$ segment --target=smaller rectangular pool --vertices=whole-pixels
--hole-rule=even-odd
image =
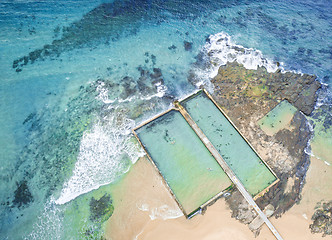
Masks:
[[[286,127],[291,121],[293,117],[297,110],[295,107],[286,100],[284,100],[281,102],[267,114],[261,119],[257,122],[260,127],[266,134],[271,136],[275,134],[282,129]]]

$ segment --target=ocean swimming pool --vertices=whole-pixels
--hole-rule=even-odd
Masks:
[[[231,182],[218,162],[205,145],[205,141],[210,141],[220,155],[252,196],[256,196],[278,181],[274,173],[261,159],[255,151],[222,111],[217,107],[212,99],[205,90],[201,90],[179,102],[179,108],[184,108],[190,116],[178,109],[171,109],[157,116],[137,127],[133,131],[153,164],[163,178],[165,183],[184,214],[188,217],[204,206],[210,200],[219,195],[230,186]],[[195,123],[203,132],[205,136],[198,136],[190,123],[188,117],[193,119]]]
[[[199,138],[179,112],[175,110],[171,110],[166,113],[138,128],[135,131],[145,149],[151,158],[152,161],[158,169],[182,209],[187,216],[196,211],[202,205],[231,185],[231,182],[220,166]]]
[[[270,136],[275,134],[282,129],[286,127],[291,121],[293,117],[297,110],[295,107],[286,100],[284,100],[281,102],[267,114],[262,118],[258,121],[258,124],[263,131],[268,135],[270,135]]]
[[[262,160],[249,144],[237,130],[226,116],[220,110],[216,105],[204,91],[199,91],[199,92],[183,100],[180,103],[185,109],[218,151],[224,160],[240,180],[247,190],[252,196],[255,196],[275,182],[277,178],[274,174]]]

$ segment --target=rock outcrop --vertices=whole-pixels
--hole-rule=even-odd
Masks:
[[[316,92],[321,86],[315,76],[287,72],[285,73],[278,71],[274,73],[268,73],[264,67],[260,67],[256,70],[250,70],[246,69],[240,64],[234,62],[220,67],[217,76],[211,81],[214,86],[214,91],[213,96],[246,138],[248,139],[264,160],[272,169],[276,174],[280,180],[277,184],[270,188],[266,194],[256,200],[257,203],[262,210],[269,205],[274,208],[274,216],[279,217],[296,203],[300,200],[300,194],[305,179],[305,175],[310,162],[309,156],[305,153],[305,149],[311,136],[310,128],[305,115],[310,115],[314,108],[317,98]],[[270,111],[281,101],[286,99],[298,109],[294,115],[289,125],[272,136],[269,136],[258,126],[257,121]],[[235,188],[227,200],[232,212],[232,216],[237,219],[247,224],[251,223],[256,216],[238,191]],[[259,229],[254,231],[259,234]]]
[[[332,201],[331,201],[327,203],[323,203],[315,212],[312,217],[313,223],[308,227],[310,228],[312,233],[323,233],[323,236],[330,235],[332,235]]]

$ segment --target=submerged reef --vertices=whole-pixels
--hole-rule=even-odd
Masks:
[[[53,41],[31,51],[24,56],[20,56],[13,60],[12,67],[16,72],[21,72],[26,65],[47,59],[58,59],[62,53],[86,47],[91,48],[103,44],[111,45],[113,42],[117,41],[123,37],[134,35],[138,32],[141,25],[147,21],[151,21],[158,25],[167,20],[170,12],[176,19],[192,21],[203,12],[208,13],[217,9],[236,5],[242,3],[242,1],[234,0],[230,0],[226,2],[210,0],[203,4],[199,1],[185,1],[178,4],[179,2],[159,0],[114,0],[116,1],[102,3],[87,13],[79,20],[74,22],[67,26],[58,26],[53,29],[54,35]],[[192,48],[192,43],[184,40],[184,48],[189,52]],[[35,30],[31,29],[29,34],[34,34]]]
[[[14,197],[13,204],[19,208],[24,206],[28,204],[33,201],[33,198],[29,190],[29,188],[27,184],[27,181],[24,180],[19,183],[17,183],[17,188],[14,193]]]
[[[96,199],[93,197],[91,198],[90,203],[90,212],[91,212],[90,216],[90,220],[94,222],[103,222],[109,219],[113,213],[114,209],[110,195],[106,194],[105,195],[100,198],[101,199]]]
[[[276,174],[280,181],[268,190],[269,191],[262,196],[255,200],[261,209],[271,206],[275,217],[279,217],[301,199],[300,195],[310,161],[309,155],[304,152],[312,135],[311,129],[305,116],[311,114],[314,109],[317,99],[317,91],[321,86],[314,76],[303,74],[299,74],[288,72],[284,73],[277,71],[274,73],[268,73],[264,67],[260,67],[256,70],[249,70],[245,68],[240,64],[233,62],[220,67],[217,75],[212,81],[214,89],[213,97],[220,105],[243,134],[249,141]],[[288,126],[271,136],[266,134],[259,126],[257,122],[280,102],[286,99],[298,109]],[[251,208],[235,187],[226,199],[232,211],[232,216],[244,223],[249,224],[255,219],[256,215],[255,211]],[[259,224],[255,229],[250,229],[259,234]]]
[[[98,79],[89,84],[78,87],[76,93],[70,97],[59,100],[59,94],[49,94],[51,99],[47,107],[31,112],[22,123],[25,128],[27,139],[26,143],[19,155],[17,163],[8,177],[2,179],[9,185],[14,185],[15,193],[9,193],[5,201],[0,204],[8,210],[13,207],[22,208],[28,208],[35,203],[45,202],[51,196],[58,197],[62,190],[64,185],[73,174],[73,170],[78,159],[84,134],[93,131],[95,125],[102,126],[111,131],[110,138],[114,135],[113,144],[118,144],[116,140],[128,135],[125,129],[134,127],[128,124],[141,117],[147,112],[160,111],[164,105],[169,105],[175,97],[163,93],[165,89],[162,71],[158,68],[147,69],[138,65],[137,70],[140,74],[139,78],[124,77],[120,83],[114,81],[110,78],[104,79]],[[124,159],[121,164],[125,165],[127,159],[131,157],[124,150],[119,156]],[[106,202],[109,197],[105,197],[96,201]],[[97,219],[98,213],[91,215],[91,219]],[[96,204],[96,208],[100,210],[101,205]],[[117,153],[109,152],[110,157]]]
[[[18,72],[22,71],[22,67],[30,63],[31,64],[38,60],[43,60],[46,58],[57,58],[64,52],[84,47],[90,47],[102,43],[108,43],[111,41],[116,41],[125,31],[129,34],[134,34],[137,29],[140,25],[140,21],[145,13],[144,9],[147,9],[147,1],[115,1],[111,3],[104,3],[87,13],[79,20],[61,29],[61,38],[52,40],[52,43],[44,45],[42,48],[37,49],[22,57],[14,60],[12,67]],[[60,32],[59,26],[55,31]]]

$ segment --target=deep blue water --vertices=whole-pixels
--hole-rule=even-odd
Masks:
[[[193,71],[206,82],[213,71],[202,69],[206,60],[200,53],[211,46],[205,41],[209,35],[227,35],[227,45],[216,55],[220,64],[227,60],[241,60],[248,68],[260,64],[271,66],[278,60],[284,69],[317,75],[321,82],[331,84],[332,77],[332,1],[181,1],[144,0],[136,1],[110,1],[92,0],[71,1],[59,0],[55,1],[3,0],[0,4],[0,112],[0,239],[69,239],[86,238],[87,232],[97,236],[102,234],[102,223],[93,221],[89,208],[92,197],[99,198],[107,194],[108,188],[124,174],[142,153],[131,139],[130,129],[145,119],[167,108],[173,99],[181,97],[195,89],[188,81],[189,73]],[[233,57],[227,56],[230,52],[229,44],[245,46],[247,54],[244,61],[240,53],[233,53]],[[330,84],[319,95],[323,105],[330,105]],[[195,62],[201,63],[199,70]]]

